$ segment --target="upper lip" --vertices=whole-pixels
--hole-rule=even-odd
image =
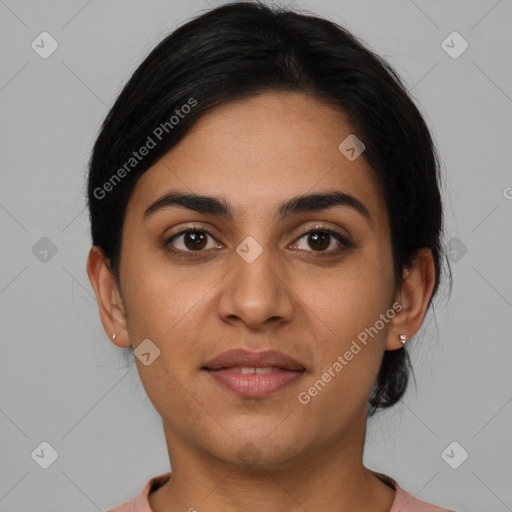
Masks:
[[[206,362],[203,368],[213,370],[232,367],[274,367],[298,371],[306,369],[302,365],[290,357],[278,351],[273,350],[253,352],[242,349],[235,349],[221,353],[212,359]]]

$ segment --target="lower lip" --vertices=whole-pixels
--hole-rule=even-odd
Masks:
[[[254,373],[248,374],[244,374],[233,371],[229,369],[213,370],[205,370],[221,385],[242,396],[249,397],[263,397],[275,392],[285,387],[298,380],[305,371],[294,371],[282,369],[276,369],[269,373],[263,374]]]

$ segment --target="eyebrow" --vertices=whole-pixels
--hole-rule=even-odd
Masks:
[[[296,196],[278,206],[275,221],[279,222],[292,215],[303,212],[321,211],[336,206],[343,206],[348,207],[356,211],[364,217],[371,223],[372,219],[369,211],[363,203],[356,198],[341,191],[336,190],[323,193],[315,193]],[[180,207],[206,214],[210,214],[222,217],[228,220],[233,220],[233,211],[230,205],[225,199],[204,195],[193,194],[171,191],[156,200],[144,211],[143,218],[147,219],[157,212],[172,207]]]

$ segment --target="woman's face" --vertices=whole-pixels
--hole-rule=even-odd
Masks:
[[[353,131],[335,110],[299,93],[275,92],[223,105],[204,115],[186,137],[141,177],[128,204],[123,233],[120,272],[121,291],[130,341],[135,351],[141,342],[147,365],[135,358],[141,381],[153,405],[162,417],[168,442],[201,450],[231,464],[248,454],[262,466],[284,467],[306,455],[358,438],[365,426],[367,402],[386,348],[395,349],[401,346],[390,329],[395,293],[389,223],[385,204],[374,174],[363,156],[350,160],[351,152],[337,148]],[[235,347],[257,352],[274,349],[294,359],[303,368],[285,387],[259,396],[245,396],[223,385],[205,367],[210,359]],[[144,213],[153,203],[169,192],[207,196],[230,206],[231,218],[211,209],[207,212],[173,204]],[[302,201],[303,208],[279,208],[296,197],[337,192],[355,198],[368,213],[348,202]],[[233,379],[270,378],[236,374]],[[119,345],[124,335],[117,324]],[[187,228],[193,232],[176,235]],[[279,375],[292,375],[281,369]],[[329,236],[318,229],[335,233]]]

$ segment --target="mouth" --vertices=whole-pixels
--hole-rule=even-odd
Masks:
[[[241,396],[254,398],[267,396],[290,385],[300,379],[305,370],[292,370],[276,367],[244,367],[238,366],[218,369],[214,370],[213,369],[203,368],[213,379],[216,383],[229,390]]]
[[[298,381],[305,372],[305,367],[290,357],[278,351],[251,352],[243,349],[236,349],[220,354],[206,363],[201,369],[206,372],[213,378],[213,382],[217,383],[223,388],[245,397],[264,397],[276,392]]]

